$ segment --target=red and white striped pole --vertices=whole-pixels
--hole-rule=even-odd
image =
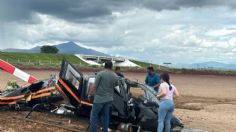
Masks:
[[[0,68],[9,73],[29,83],[32,83],[38,80],[38,79],[31,75],[30,75],[27,73],[19,69],[5,61],[1,59],[0,60]]]

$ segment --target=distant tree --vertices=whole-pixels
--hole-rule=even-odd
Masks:
[[[41,49],[41,53],[56,53],[54,54],[58,53],[59,49],[58,51],[57,47],[53,46],[45,45],[46,46],[42,46]]]

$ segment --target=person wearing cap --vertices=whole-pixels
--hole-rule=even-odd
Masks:
[[[116,67],[115,70],[115,74],[116,72],[117,76],[124,78],[124,75],[121,73],[120,68],[121,67]]]
[[[99,72],[96,76],[95,83],[90,90],[88,94],[88,98],[91,98],[94,93],[93,107],[92,108],[90,119],[90,129],[89,127],[90,132],[96,132],[97,130],[97,123],[100,116],[101,116],[102,122],[102,132],[107,132],[108,130],[109,125],[110,111],[112,106],[114,89],[118,84],[118,76],[112,70],[113,65],[111,61],[109,61],[105,63],[105,68],[104,70]]]
[[[156,91],[158,91],[159,90],[160,82],[161,84],[160,79],[160,75],[153,70],[155,69],[151,66],[149,67],[147,67],[147,75],[145,80],[145,84],[151,87]]]

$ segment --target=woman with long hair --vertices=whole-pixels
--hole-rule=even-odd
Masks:
[[[158,125],[157,132],[163,132],[164,126],[165,128],[165,132],[170,132],[171,128],[171,121],[172,115],[174,111],[174,104],[173,97],[174,95],[179,96],[179,94],[177,88],[175,88],[175,86],[170,83],[170,78],[169,74],[165,73],[161,74],[161,82],[159,91],[156,97],[160,99],[160,105],[158,109]]]

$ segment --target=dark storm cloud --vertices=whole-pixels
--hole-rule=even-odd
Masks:
[[[133,8],[146,8],[159,11],[162,10],[176,10],[181,8],[190,7],[227,6],[232,7],[236,7],[236,0],[230,0],[226,1],[222,0],[0,0],[0,21],[10,21],[27,22],[31,19],[35,19],[34,14],[38,13],[51,15],[68,21],[81,22],[91,22],[102,21],[107,18],[111,19],[111,15],[113,11],[120,11],[120,12],[129,10]]]
[[[3,0],[1,1],[0,2],[0,20],[7,21],[23,21],[26,19],[30,19],[36,13],[46,14],[50,15],[70,21],[76,21],[81,22],[92,21],[91,18],[95,18],[94,21],[97,18],[105,19],[103,18],[111,16],[113,10],[120,9],[125,9],[123,8],[127,6],[123,0],[116,1],[102,0],[47,0]]]
[[[10,1],[6,0],[1,0],[0,3],[0,21],[19,21],[26,20],[31,18],[31,10],[27,7],[29,7],[28,3],[25,1],[18,1],[8,0]]]
[[[139,0],[142,1],[142,5],[147,8],[159,11],[162,10],[177,10],[181,8],[196,7],[205,7],[222,6],[227,6],[232,8],[236,8],[236,1],[234,0],[225,0],[227,1],[221,0],[168,0]]]

